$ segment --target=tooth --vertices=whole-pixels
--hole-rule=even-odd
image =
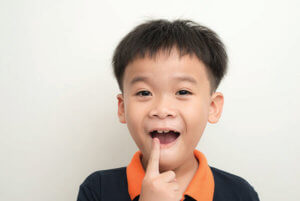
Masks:
[[[169,131],[170,130],[165,130],[164,133],[168,133]]]
[[[160,130],[156,131],[159,133],[163,133],[164,132]]]

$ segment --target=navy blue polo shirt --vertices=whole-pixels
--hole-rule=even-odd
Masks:
[[[209,166],[205,157],[204,154],[195,149],[194,154],[199,164],[198,169],[183,195],[181,200],[188,201],[200,200],[201,201],[260,201],[257,193],[251,185],[244,179],[240,177],[213,167]],[[141,188],[141,184],[145,173],[141,163],[141,152],[139,151],[134,155],[130,164],[126,167],[97,171],[88,176],[80,186],[77,201],[137,201],[139,198]]]

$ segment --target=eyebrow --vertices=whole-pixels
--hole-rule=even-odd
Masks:
[[[187,76],[174,76],[175,79],[182,82],[184,81],[189,82],[196,85],[197,83],[197,82],[193,77]],[[146,84],[149,80],[149,78],[145,76],[138,76],[136,77],[135,77],[131,80],[130,85],[132,85],[138,82],[146,82]]]

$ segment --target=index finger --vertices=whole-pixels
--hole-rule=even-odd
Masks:
[[[154,176],[159,175],[159,165],[160,147],[160,142],[158,138],[154,138],[152,142],[152,146],[151,153],[149,158],[147,167],[146,172],[147,176],[148,175]]]

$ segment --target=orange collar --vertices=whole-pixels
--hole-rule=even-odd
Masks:
[[[184,199],[184,195],[188,195],[198,201],[212,201],[214,192],[214,180],[213,175],[209,166],[208,166],[206,158],[203,153],[195,149],[194,151],[194,155],[199,162],[198,170],[196,172],[193,178],[184,193],[182,200]],[[134,155],[130,163],[126,169],[127,176],[128,190],[131,200],[132,200],[141,193],[141,188],[143,179],[145,175],[145,171],[144,170],[140,159],[142,155],[140,151],[137,151]]]

